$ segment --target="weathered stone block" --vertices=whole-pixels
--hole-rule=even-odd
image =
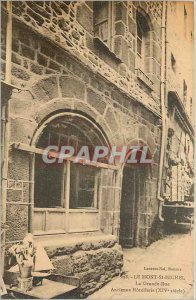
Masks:
[[[35,95],[36,99],[42,101],[40,102],[45,102],[50,100],[54,98],[59,98],[59,93],[58,89],[57,78],[54,76],[50,76],[50,77],[43,79],[39,81],[35,84],[33,85],[32,90]]]
[[[89,241],[89,243],[84,242],[86,243],[82,243],[80,246],[80,249],[85,251],[90,250],[91,250],[92,246],[92,245]]]
[[[129,51],[129,68],[134,72],[135,72],[136,58],[135,54],[131,51]]]
[[[156,146],[155,143],[154,138],[153,138],[151,133],[149,132],[148,131],[147,140],[147,144],[149,147],[152,155],[153,154],[154,154]]]
[[[67,97],[74,98],[82,100],[84,99],[85,91],[85,87],[84,83],[75,78],[64,77],[60,77],[60,85],[62,93],[62,96],[66,98]]]
[[[126,26],[127,20],[127,10],[123,2],[118,2],[114,3],[117,5],[115,5],[116,9],[116,21],[121,20]]]
[[[125,26],[123,22],[122,24],[121,20],[119,23],[118,21],[115,25],[115,34],[118,35],[124,35],[125,31]]]
[[[57,100],[52,100],[44,105],[40,107],[38,105],[38,109],[35,111],[34,112],[34,118],[38,123],[40,122],[49,115],[49,114],[55,112],[53,111],[64,110],[73,109],[73,101],[70,99],[55,99]]]
[[[38,53],[37,56],[37,60],[40,65],[47,66],[48,60],[48,58],[47,57],[43,55]]]
[[[114,188],[108,187],[102,187],[102,210],[105,211],[112,211],[114,206]]]
[[[23,201],[27,203],[28,201],[29,203],[29,196],[30,184],[27,182],[23,182]]]
[[[105,115],[105,119],[110,127],[110,129],[114,132],[116,132],[118,129],[118,124],[113,112],[112,108],[108,107],[107,111]]]
[[[104,242],[102,241],[96,241],[98,242],[93,242],[91,246],[91,249],[96,250],[101,248],[102,246],[103,248]]]
[[[38,64],[34,63],[30,63],[30,71],[36,74],[41,75],[43,74],[44,68]]]
[[[160,64],[161,60],[161,49],[158,43],[153,42],[153,56]]]
[[[94,274],[94,270],[87,270],[89,271],[79,273],[75,273],[77,277],[78,276],[80,278],[81,282],[81,284],[88,282],[89,282]]]
[[[136,22],[134,22],[134,20],[132,18],[128,17],[128,24],[129,32],[134,36],[136,36],[136,32],[137,28]]]
[[[12,69],[11,71],[13,76],[17,78],[21,79],[25,81],[28,81],[30,78],[30,74],[25,70],[17,66],[14,66],[13,64]]]
[[[8,241],[16,241],[21,240],[24,238],[28,231],[28,205],[11,204],[7,204],[7,221],[8,229],[6,233],[6,237]]]
[[[29,177],[29,153],[23,151],[11,150],[10,149],[9,155],[8,174],[8,178],[16,180],[27,180]]]
[[[22,60],[20,56],[14,53],[12,53],[12,62],[18,64],[18,65],[22,65]],[[1,54],[2,58],[3,58],[3,57]]]
[[[161,36],[161,27],[159,23],[159,21],[158,23],[156,19],[153,23],[153,28],[158,36],[160,40]]]
[[[114,171],[112,170],[106,169],[108,170],[102,170],[102,185],[106,187],[111,187],[115,186],[114,177]]]
[[[54,47],[52,47],[44,40],[40,42],[40,49],[41,53],[45,55],[54,59],[56,55],[56,48]]]
[[[127,65],[128,65],[128,53],[129,47],[127,41],[121,36],[119,36],[114,38],[114,52],[118,58],[120,58],[122,61],[123,62]]]
[[[82,27],[90,33],[92,34],[93,26],[93,11],[87,6],[83,3],[81,3],[80,6],[77,7],[77,13],[76,18],[78,22],[79,22]]]
[[[35,52],[34,49],[31,48],[25,45],[21,45],[21,54],[26,57],[30,59],[34,60],[35,56]]]
[[[79,101],[75,101],[74,104],[74,108],[79,111],[89,115],[92,118],[96,121],[97,120],[99,116],[98,112],[94,109],[92,109],[90,105],[88,105],[84,102]]]
[[[13,19],[13,37],[17,39],[19,41],[27,46],[34,48],[32,49],[37,49],[38,47],[38,38],[35,33],[30,30],[27,26],[24,26],[17,21],[18,20]]]
[[[87,102],[93,106],[100,114],[103,114],[105,110],[106,106],[106,104],[102,99],[100,95],[96,94],[93,90],[87,89]]]
[[[10,202],[16,202],[20,201],[21,203],[22,199],[22,190],[18,190],[10,189],[12,190],[8,190],[7,193],[7,201]]]
[[[14,38],[13,37],[12,46],[12,50],[16,52],[20,51],[19,50],[19,40],[18,40]]]
[[[102,211],[101,216],[101,229],[103,233],[108,234],[112,234],[112,230],[113,218],[113,212],[106,212]]]
[[[160,94],[160,79],[156,77],[158,76],[155,75],[151,75],[151,79],[153,82],[153,88],[154,92],[158,95]],[[156,64],[154,64],[154,72],[156,72],[155,67]]]
[[[139,126],[139,138],[146,142],[147,138],[147,130],[146,126]]]
[[[10,135],[10,142],[12,143],[17,142],[21,143],[30,144],[30,142],[32,138],[34,132],[37,127],[37,123],[34,120],[30,119],[29,120],[21,118],[22,117],[11,117],[10,122],[10,128],[11,126]]]
[[[51,60],[50,61],[48,67],[51,69],[56,70],[54,71],[60,72],[61,70],[61,66],[59,65],[55,62]]]
[[[73,253],[78,250],[78,245],[76,244],[71,244],[73,245],[59,246],[55,247],[51,246],[45,247],[46,250],[49,257],[51,258],[55,256],[59,256],[66,255]]]
[[[74,274],[74,264],[73,259],[69,256],[61,256],[57,258],[51,260],[55,268],[56,268],[55,273],[65,275],[70,275],[70,276]]]

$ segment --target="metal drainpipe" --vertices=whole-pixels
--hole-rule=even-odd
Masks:
[[[164,218],[162,216],[162,209],[164,200],[161,195],[162,179],[163,170],[164,164],[165,151],[166,139],[166,120],[167,116],[166,109],[166,21],[167,5],[166,1],[163,1],[162,20],[161,30],[162,32],[162,51],[161,72],[161,91],[160,95],[161,99],[161,103],[162,123],[162,129],[161,146],[160,159],[159,176],[158,185],[157,198],[159,201],[159,219],[164,222]]]
[[[10,105],[8,101],[5,107],[5,121],[4,142],[3,164],[2,173],[2,222],[5,226],[6,224],[6,210],[7,190],[7,177],[8,173],[9,145],[10,127],[9,118]],[[5,77],[5,81],[7,84],[11,84],[11,68],[12,46],[12,2],[8,0],[7,5],[8,17],[7,21],[6,38],[6,64]],[[5,249],[6,233],[4,229],[2,236],[2,274],[4,274],[5,254]]]

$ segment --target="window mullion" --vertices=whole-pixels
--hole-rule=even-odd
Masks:
[[[66,164],[67,163],[63,162],[62,174],[61,183],[61,204],[64,209],[66,206],[65,196],[66,194],[65,195],[66,191],[66,183],[65,185],[66,179]]]
[[[98,178],[99,174],[96,174],[95,178],[94,187],[94,202],[93,200],[94,204],[93,202],[93,207],[97,209],[98,207]]]
[[[143,73],[145,69],[145,45],[144,36],[142,36],[141,52],[141,54],[142,62],[141,60],[142,67],[141,65],[142,68]]]
[[[70,161],[67,161],[66,164],[66,171],[64,179],[64,186],[65,204],[66,213],[65,214],[65,229],[67,233],[69,230],[69,206],[70,190]]]

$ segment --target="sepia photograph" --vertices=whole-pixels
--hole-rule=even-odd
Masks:
[[[195,124],[194,71],[194,1],[60,1],[21,1],[0,1],[1,9],[1,263],[0,286],[2,299],[63,299],[174,300],[194,300],[194,237],[194,135]]]

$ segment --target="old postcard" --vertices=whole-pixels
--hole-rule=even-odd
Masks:
[[[1,289],[2,299],[117,299],[194,300],[194,294],[194,1],[76,1],[1,1],[1,152],[2,156],[1,235]]]

